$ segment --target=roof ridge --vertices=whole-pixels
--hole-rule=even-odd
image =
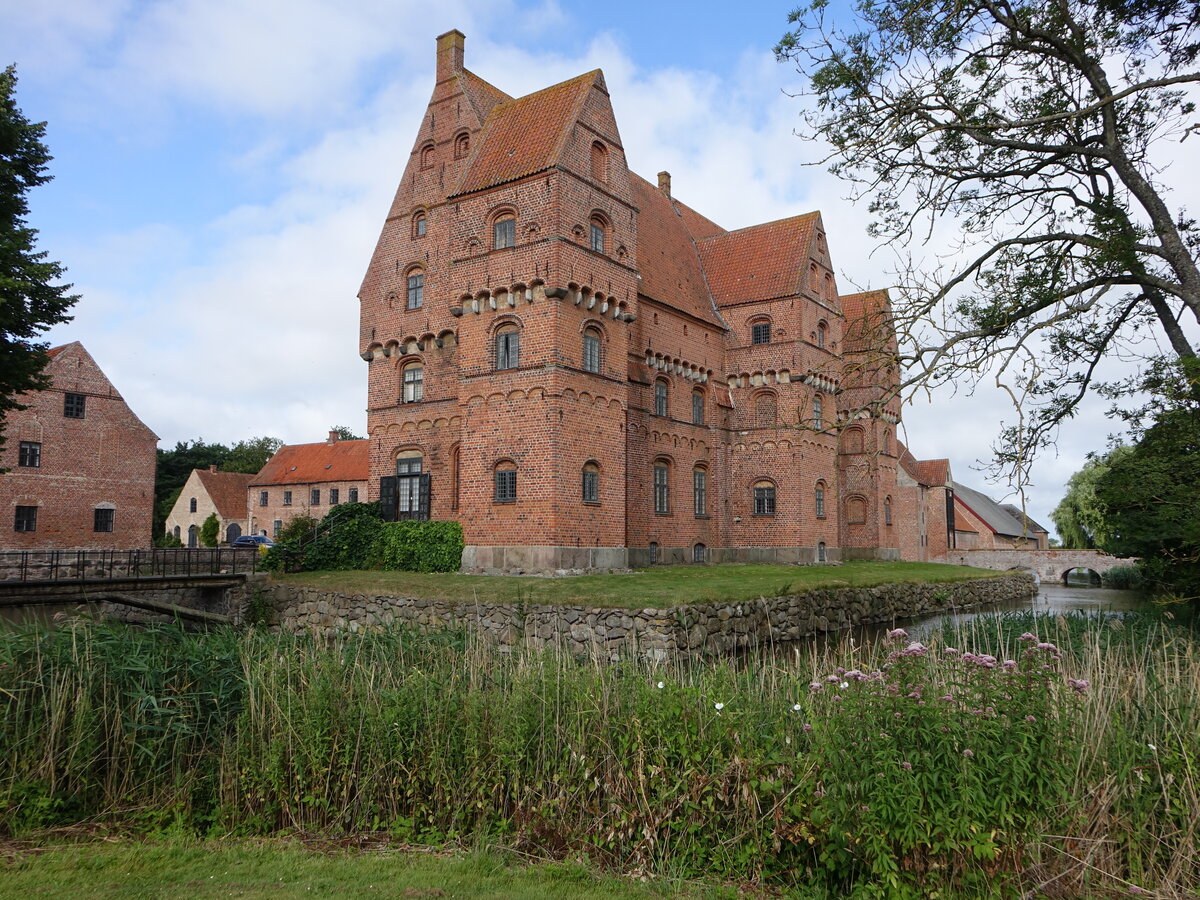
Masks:
[[[551,159],[556,161],[561,159],[564,150],[571,137],[572,128],[563,128],[555,145]],[[570,123],[578,123],[582,114],[588,91],[579,91],[570,115],[566,121]],[[587,85],[589,90],[596,85],[596,77],[603,78],[601,69],[597,68],[561,84],[565,84],[573,80],[584,84],[584,79],[590,77],[590,81]]]
[[[769,226],[798,221],[821,216],[820,210],[814,210],[809,212],[748,226],[736,229],[726,230],[719,234],[700,239],[704,242],[712,241],[749,231]]]

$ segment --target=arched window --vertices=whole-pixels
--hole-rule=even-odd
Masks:
[[[703,543],[696,543],[693,548],[693,562],[698,563],[705,563],[707,558],[706,547]]]
[[[194,498],[190,498],[189,505],[189,513],[197,513],[197,498],[193,497]]]
[[[451,488],[451,508],[457,510],[459,505],[461,466],[461,447],[458,443],[452,447],[451,454],[451,467],[450,471],[452,483]]]
[[[427,219],[426,214],[423,210],[419,210],[413,215],[412,234],[414,238],[425,237],[427,230]]]
[[[812,413],[813,427],[818,430],[824,429],[823,412],[823,399],[820,394],[816,394],[813,399],[812,408]]]
[[[655,381],[654,390],[654,415],[666,417],[669,412],[669,382],[665,379],[659,379]]]
[[[173,530],[173,536],[177,539],[179,539],[181,535],[181,529],[179,525],[176,525]]]
[[[758,516],[774,516],[776,511],[776,486],[768,480],[759,480],[753,484],[753,515]]]
[[[866,501],[861,497],[855,496],[847,499],[846,504],[847,515],[846,517],[848,524],[864,524],[866,521]]]
[[[423,457],[420,449],[410,449],[399,452],[396,458],[396,499],[395,514],[397,519],[426,521],[429,517],[429,475],[423,472]]]
[[[826,273],[824,277],[824,295],[826,299],[832,299],[835,294],[833,279],[832,274]]]
[[[817,518],[824,518],[826,514],[825,509],[825,486],[824,482],[818,482],[815,488],[814,502],[815,514]]]
[[[810,290],[814,295],[819,296],[821,284],[820,279],[820,274],[815,263],[810,266]]]
[[[608,159],[608,150],[600,140],[592,143],[591,152],[591,169],[592,177],[597,180],[603,182],[607,182],[609,176]]]
[[[707,515],[707,470],[702,466],[696,466],[693,471],[694,514],[698,517],[703,517]]]
[[[589,224],[589,245],[592,250],[599,253],[605,253],[605,247],[607,227],[606,222],[598,215],[592,217]]]
[[[892,525],[892,502],[890,497],[886,497],[884,503],[884,523],[887,527]]]
[[[890,429],[884,429],[883,436],[883,454],[892,455],[891,436]]]
[[[435,162],[435,148],[433,144],[429,143],[422,148],[420,155],[420,167],[423,169],[429,169],[433,167]]]
[[[455,137],[454,144],[454,153],[455,157],[460,159],[466,157],[470,150],[470,136],[468,132],[461,132]]]
[[[777,419],[777,398],[772,392],[764,392],[755,396],[754,403],[755,424],[759,427],[772,427],[776,425]]]
[[[818,542],[817,554],[818,562],[827,562],[827,551],[825,542]]]
[[[402,370],[402,402],[407,403],[417,402],[423,400],[423,364],[418,361],[406,363]]]
[[[828,326],[824,320],[818,323],[816,335],[817,337],[817,346],[822,349],[826,347]]]
[[[772,323],[769,318],[762,318],[751,323],[751,343],[754,345],[763,345],[771,342],[771,335]]]
[[[495,357],[497,370],[514,369],[519,367],[519,346],[520,332],[518,327],[514,324],[506,324],[497,329],[495,337]]]
[[[411,310],[423,307],[424,283],[424,272],[418,267],[413,267],[406,275],[406,309]]]
[[[584,503],[600,503],[599,485],[600,481],[600,467],[595,461],[590,461],[584,465],[582,472],[582,499]]]
[[[854,426],[846,430],[845,435],[845,453],[862,453],[864,449],[864,433],[862,427]]]
[[[503,212],[495,220],[493,226],[493,249],[500,249],[515,247],[516,223],[515,213],[510,212]]]
[[[670,472],[670,462],[664,459],[654,461],[653,470],[653,485],[654,513],[659,514],[670,514],[670,492],[669,488]]]
[[[699,389],[695,389],[692,393],[692,423],[696,425],[704,425],[704,417],[705,395],[703,390]]]
[[[517,498],[517,466],[512,460],[502,460],[496,464],[494,471],[494,503],[515,503]]]
[[[585,372],[600,373],[601,347],[602,335],[597,327],[589,327],[584,330],[582,338],[582,366]]]
[[[649,543],[648,550],[648,563],[651,565],[658,563],[658,553],[659,547],[658,543],[653,541]]]
[[[188,533],[187,548],[196,548],[198,545],[198,536],[199,530],[197,525],[193,524],[188,527]]]

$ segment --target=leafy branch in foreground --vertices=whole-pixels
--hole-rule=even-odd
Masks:
[[[1171,207],[1161,175],[1177,145],[1200,127],[1192,118],[1200,68],[1200,0],[1058,0],[1024,3],[1001,0],[859,0],[854,24],[839,23],[826,0],[818,0],[790,15],[796,29],[783,36],[775,51],[805,74],[814,103],[804,115],[805,137],[830,143],[831,171],[852,185],[852,199],[870,202],[872,234],[898,250],[914,241],[937,249],[931,264],[901,253],[893,319],[901,338],[899,358],[907,368],[906,391],[995,377],[1020,407],[1020,421],[999,436],[997,459],[1011,476],[1022,476],[1031,458],[1103,376],[1102,362],[1115,356],[1143,367],[1150,359],[1195,357],[1187,332],[1200,318],[1200,230],[1182,207]]]

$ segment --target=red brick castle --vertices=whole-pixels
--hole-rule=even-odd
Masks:
[[[515,100],[464,68],[464,35],[454,30],[437,39],[437,83],[361,288],[360,353],[369,364],[370,484],[389,516],[460,520],[468,543],[462,566],[467,571],[602,570],[669,562],[775,561],[808,563],[853,558],[943,558],[954,531],[949,468],[944,461],[916,461],[897,439],[895,347],[885,292],[840,296],[819,212],[729,232],[673,197],[667,172],[653,185],[629,171],[604,80],[599,69]]]

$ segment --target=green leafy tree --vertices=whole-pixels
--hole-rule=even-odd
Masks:
[[[1107,549],[1110,535],[1106,515],[1106,509],[1096,497],[1096,485],[1108,472],[1112,460],[1128,453],[1129,447],[1119,446],[1103,455],[1091,457],[1081,470],[1072,475],[1068,483],[1065,496],[1050,515],[1061,539],[1061,547],[1069,549]]]
[[[214,513],[210,513],[202,524],[199,535],[200,542],[203,546],[212,548],[217,546],[219,541],[220,523],[218,516]]]
[[[48,386],[44,371],[48,359],[46,344],[36,339],[51,326],[71,320],[66,312],[79,298],[69,293],[71,285],[59,283],[64,271],[61,265],[48,259],[46,252],[35,250],[37,231],[27,226],[27,191],[52,179],[46,172],[51,157],[44,143],[45,123],[31,123],[16,105],[15,90],[17,81],[15,67],[9,66],[0,73],[0,448],[4,443],[3,426],[8,410],[21,409],[20,394]]]
[[[284,444],[280,439],[271,437],[258,437],[235,443],[222,465],[223,471],[257,474],[270,458]]]
[[[816,0],[790,17],[798,27],[784,36],[775,52],[798,65],[813,99],[802,136],[832,145],[831,170],[852,185],[852,200],[867,203],[875,217],[870,233],[896,247],[900,262],[894,312],[909,389],[990,375],[1000,377],[1019,407],[1018,423],[1002,430],[997,448],[1000,467],[1017,476],[1092,387],[1100,361],[1117,353],[1147,362],[1160,355],[1152,336],[1164,337],[1174,359],[1195,357],[1181,320],[1200,321],[1200,234],[1196,220],[1169,202],[1159,174],[1195,125],[1192,87],[1200,80],[1200,0],[856,0],[856,21],[839,23],[842,7]],[[903,246],[953,234],[957,253],[934,253],[930,264]]]
[[[271,456],[283,444],[280,439],[268,437],[259,437],[237,442],[232,448],[220,443],[206,443],[202,439],[178,442],[172,450],[157,450],[154,533],[161,533],[168,516],[193,469],[206,469],[214,465],[226,472],[257,473]]]

